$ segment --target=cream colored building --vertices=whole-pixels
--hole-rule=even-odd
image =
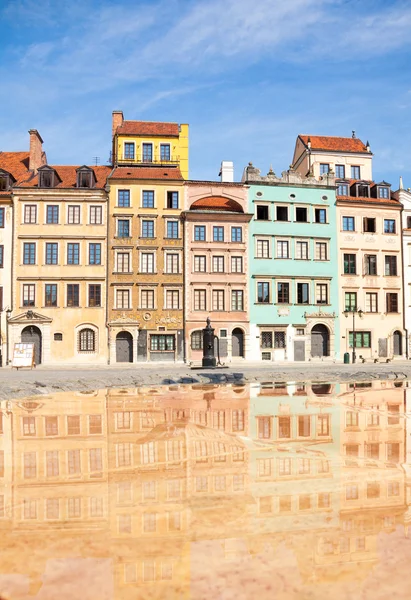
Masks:
[[[13,189],[14,214],[13,293],[12,306],[14,311],[8,322],[10,347],[19,342],[35,343],[35,364],[73,364],[96,363],[105,364],[107,360],[107,339],[105,319],[106,273],[107,200],[106,183],[110,167],[42,166],[19,179]],[[37,151],[41,153],[41,138],[37,138]]]

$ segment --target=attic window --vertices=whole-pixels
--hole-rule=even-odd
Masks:
[[[10,179],[9,175],[4,174],[0,174],[0,191],[5,191],[9,189],[10,185]]]
[[[360,184],[357,187],[357,196],[360,197],[369,197],[369,187],[368,185]]]
[[[387,199],[389,198],[389,188],[384,186],[379,186],[378,189],[378,198]]]
[[[82,188],[91,188],[93,183],[92,176],[92,171],[90,170],[82,170],[77,173],[77,187]]]
[[[411,229],[411,217],[408,216],[407,219],[407,229]]]
[[[51,171],[39,171],[39,186],[42,188],[53,188],[54,186],[54,180],[55,176],[54,171],[50,170]]]

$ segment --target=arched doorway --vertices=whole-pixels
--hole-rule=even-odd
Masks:
[[[42,360],[42,336],[41,332],[39,328],[35,326],[27,326],[22,330],[21,335],[21,343],[30,343],[34,344],[34,356],[35,364],[37,365],[41,364]]]
[[[243,331],[239,328],[235,328],[232,332],[232,357],[244,357],[244,335]]]
[[[402,355],[402,336],[401,332],[397,330],[397,331],[394,332],[393,337],[393,354],[396,356]]]
[[[322,357],[329,356],[330,352],[329,347],[329,330],[325,325],[321,324],[317,324],[312,328],[311,333],[311,357]]]
[[[133,360],[133,339],[132,334],[126,331],[122,331],[117,334],[116,339],[116,362],[121,363],[127,362],[132,364]]]

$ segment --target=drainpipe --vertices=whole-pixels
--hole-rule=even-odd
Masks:
[[[181,216],[183,225],[182,229],[183,239],[182,267],[183,283],[182,291],[183,295],[182,302],[183,300],[183,326],[182,330],[183,338],[183,362],[186,363],[187,361],[187,356],[186,333],[186,304],[185,300],[186,284],[186,263],[185,259],[187,251],[185,246],[186,234],[186,221],[185,212],[182,212]]]
[[[403,245],[404,238],[403,229],[403,205],[401,204],[400,220],[401,226],[401,257],[402,279],[402,291],[403,311],[402,309],[403,317],[403,329],[405,333],[406,354],[406,358],[409,359],[409,349],[408,345],[409,335],[407,327],[406,329],[405,306],[406,306],[405,301],[406,301],[405,296],[405,285],[404,287],[405,275]]]
[[[113,175],[115,169],[114,166],[112,170],[107,178],[107,182],[105,188],[106,193],[107,191],[107,199],[106,218],[107,222],[106,229],[106,276],[105,280],[106,290],[106,318],[107,340],[107,348],[108,352],[107,359],[107,364],[110,365],[111,364],[110,355],[110,338],[109,315],[109,254],[110,240],[109,236],[110,226],[109,228],[110,220],[110,184],[108,183],[111,176]]]

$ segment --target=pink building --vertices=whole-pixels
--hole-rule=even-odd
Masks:
[[[190,181],[186,183],[187,211],[183,213],[185,244],[185,292],[186,356],[188,361],[200,361],[202,357],[202,331],[209,316],[219,340],[220,356],[223,362],[247,359],[249,344],[249,327],[247,282],[248,260],[247,254],[248,236],[248,224],[253,216],[246,213],[247,199],[247,188],[244,184],[227,182],[222,183]]]

